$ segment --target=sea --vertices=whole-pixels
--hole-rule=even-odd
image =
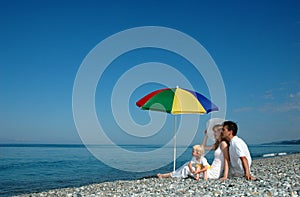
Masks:
[[[173,170],[173,162],[154,170],[143,172],[129,172],[116,169],[104,163],[93,155],[84,145],[42,144],[0,144],[0,197],[45,191],[52,189],[70,187],[78,187],[89,184],[118,180],[131,180],[154,176],[158,173],[165,173]],[[292,154],[300,152],[300,145],[249,145],[249,147],[253,160],[262,158],[286,155]],[[133,151],[141,152],[141,150],[147,152],[159,148],[159,146],[149,145],[122,145],[122,148],[129,149]],[[182,165],[190,159],[192,147],[188,147],[176,161],[177,168]],[[205,156],[211,164],[213,158],[213,152],[209,151]],[[174,153],[170,146],[170,154]],[[103,145],[103,147],[99,146],[98,148],[108,148]],[[155,160],[160,160],[156,158]]]

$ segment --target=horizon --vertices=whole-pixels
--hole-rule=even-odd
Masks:
[[[108,144],[93,144],[75,143],[33,143],[35,142],[28,143],[10,142],[0,142],[0,146],[3,145],[15,145],[20,146],[25,145],[23,146],[29,145],[33,145],[40,146],[38,145],[45,146],[49,145],[52,146],[65,146],[63,145],[70,146],[114,146],[116,145]],[[300,137],[299,139],[285,139],[280,141],[264,142],[257,144],[248,144],[249,146],[266,145],[299,145],[297,144],[277,144],[283,142],[287,142],[300,141]],[[173,146],[172,145],[164,146],[164,144],[134,144],[130,143],[132,144],[119,144],[116,146],[159,146],[159,147],[163,146],[167,148],[173,148]],[[177,148],[182,148],[186,147],[185,143],[184,145],[177,144]],[[195,145],[196,144],[191,144],[187,146],[190,147],[191,147]]]

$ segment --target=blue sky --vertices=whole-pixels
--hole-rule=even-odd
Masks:
[[[27,1],[0,1],[0,63],[1,67],[0,78],[0,143],[81,143],[74,123],[72,111],[72,92],[77,71],[87,54],[101,41],[114,34],[127,29],[142,26],[163,26],[178,30],[194,38],[205,47],[214,60],[222,76],[226,90],[227,108],[226,119],[237,121],[239,126],[239,134],[250,144],[282,140],[299,139],[300,135],[300,7],[299,1],[250,1],[246,2],[232,1],[220,2],[214,1],[131,1]],[[164,137],[170,138],[165,130],[172,129],[169,118],[161,132],[150,139],[139,139],[129,136],[120,129],[111,116],[110,101],[111,88],[121,74],[135,65],[145,62],[155,61],[173,65],[188,77],[192,83],[200,83],[195,87],[197,91],[207,93],[205,83],[195,75],[193,69],[184,69],[179,66],[187,63],[183,59],[171,53],[162,50],[146,49],[126,54],[115,61],[101,79],[108,94],[95,95],[104,103],[96,102],[97,113],[112,139],[118,143],[165,143]],[[136,100],[160,85],[151,84],[138,88],[130,100],[132,117],[145,124],[149,118],[147,113],[139,111],[134,104]],[[201,117],[195,141],[202,138],[207,117]],[[119,68],[120,64],[128,66]]]

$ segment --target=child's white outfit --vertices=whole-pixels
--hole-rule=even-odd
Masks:
[[[207,173],[208,179],[217,179],[221,177],[223,173],[224,169],[224,155],[219,145],[217,149],[215,150],[214,155],[214,159],[212,165],[208,167]],[[173,177],[180,178],[186,178],[188,175],[193,176],[195,176],[190,173],[189,174],[189,170],[188,166],[189,162],[186,162],[186,163],[170,175]],[[196,158],[193,157],[191,162],[193,162],[197,163]],[[204,158],[202,162],[205,163],[207,164],[205,165],[209,165],[204,157],[201,157]],[[203,174],[200,174],[200,178],[201,176]],[[200,160],[201,163],[201,158]]]
[[[194,171],[196,169],[196,165],[206,166],[209,165],[206,158],[202,156],[198,162],[196,159],[197,158],[193,156],[191,161],[188,162],[187,162],[182,166],[174,172],[171,173],[171,177],[182,178],[187,178],[188,176],[192,176],[192,177],[196,176],[194,174],[190,172],[189,166],[188,166],[190,162],[192,163],[192,167]]]

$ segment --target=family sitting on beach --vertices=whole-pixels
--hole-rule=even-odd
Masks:
[[[189,176],[194,177],[197,181],[201,177],[206,180],[209,179],[218,179],[225,180],[229,177],[240,177],[244,176],[248,180],[256,180],[250,173],[250,168],[252,160],[248,147],[244,141],[236,135],[237,135],[238,128],[236,123],[232,121],[221,122],[220,119],[213,119],[208,122],[209,123],[207,128],[205,131],[205,136],[202,145],[197,145],[193,146],[192,157],[191,161],[186,163],[178,169],[176,171],[164,174],[157,174],[158,178],[170,178],[168,177],[186,178]],[[210,166],[204,156],[205,150],[214,150],[214,160]],[[207,141],[208,137],[208,132],[214,133],[213,134],[212,138],[214,138],[215,142],[212,146],[206,146]]]

